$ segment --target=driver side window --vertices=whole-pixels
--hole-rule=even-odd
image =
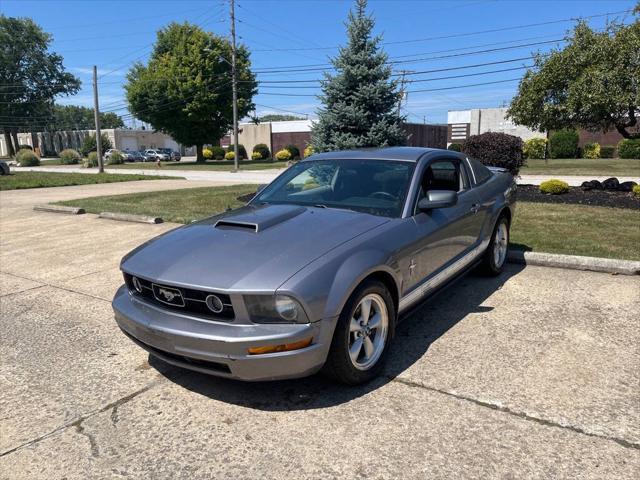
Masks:
[[[468,188],[468,182],[459,162],[453,159],[441,159],[431,162],[423,171],[416,202],[413,212],[417,212],[417,204],[429,191],[440,190],[459,192]]]

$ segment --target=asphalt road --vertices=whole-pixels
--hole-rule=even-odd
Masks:
[[[117,267],[120,256],[143,241],[173,227],[169,224],[149,225],[114,222],[89,215],[71,216],[31,211],[33,203],[151,188],[179,188],[187,182],[168,181],[113,184],[0,193],[0,479],[146,478],[165,479],[239,478],[639,478],[640,456],[640,278],[550,268],[509,266],[505,274],[493,280],[469,275],[401,324],[384,377],[364,387],[351,388],[335,385],[319,376],[295,381],[247,385],[183,371],[155,361],[124,337],[115,326],[109,302],[121,279]]]

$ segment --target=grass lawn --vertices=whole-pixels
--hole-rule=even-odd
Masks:
[[[574,205],[518,202],[512,232],[512,245],[517,248],[543,252],[640,260],[640,210]],[[227,209],[242,206],[236,197],[256,191],[256,185],[236,185],[224,187],[210,187],[99,197],[59,202],[64,205],[84,207],[90,214],[105,211],[161,216],[167,221],[186,223],[209,216]]]
[[[111,174],[106,173],[98,174],[67,173],[57,172],[27,172],[13,172],[9,175],[0,176],[0,190],[30,189],[35,188],[53,187],[79,185],[120,182],[142,180],[178,179],[183,177],[155,176],[147,175]]]
[[[226,171],[231,171],[234,166],[233,161],[208,161],[203,163],[193,162],[161,162],[161,168],[169,170],[173,169],[184,170]],[[240,170],[247,170],[281,169],[287,167],[287,162],[281,162],[277,161],[273,162],[244,160],[240,162]],[[158,169],[156,163],[152,162],[134,162],[117,165],[107,165],[106,168],[129,169]]]
[[[582,175],[605,176],[625,176],[640,177],[640,159],[549,159],[547,164],[545,160],[533,159],[529,159],[526,167],[521,168],[520,175],[558,175],[561,179],[561,175]]]
[[[518,202],[511,232],[512,245],[521,248],[541,252],[624,259],[640,260],[640,211],[637,210],[577,205]]]
[[[229,209],[241,207],[244,203],[237,200],[236,197],[257,191],[255,185],[233,185],[235,186],[191,188],[159,192],[151,192],[97,197],[59,202],[60,205],[75,206],[81,205],[88,213],[112,212],[159,216],[166,221],[181,223],[188,223]]]

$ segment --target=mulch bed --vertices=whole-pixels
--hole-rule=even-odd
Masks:
[[[640,198],[634,196],[633,192],[627,192],[596,190],[584,191],[579,187],[571,187],[568,193],[557,195],[542,194],[537,185],[518,185],[517,194],[517,199],[521,201],[543,203],[580,204],[584,205],[623,208],[636,209],[640,209]]]

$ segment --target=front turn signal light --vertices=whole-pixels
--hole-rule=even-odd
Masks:
[[[296,350],[308,347],[312,342],[313,338],[308,338],[308,339],[286,344],[268,346],[254,347],[248,349],[248,353],[251,355],[256,355],[289,351]]]

